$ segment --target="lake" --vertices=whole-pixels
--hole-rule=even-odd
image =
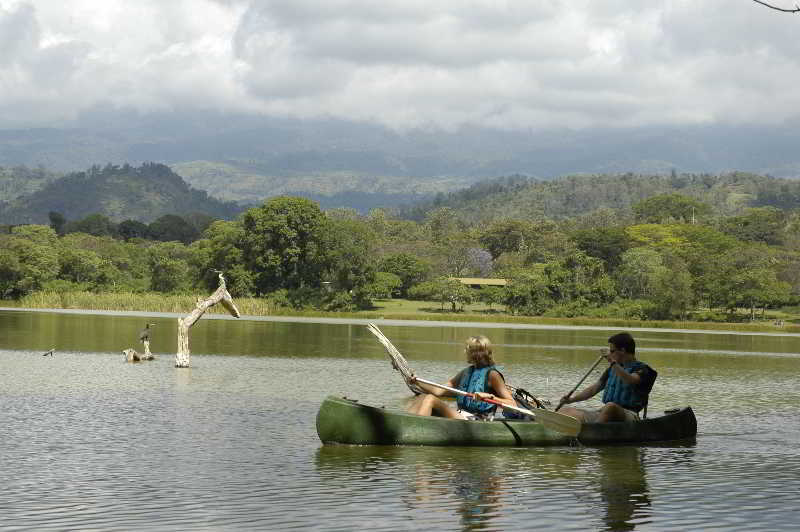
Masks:
[[[638,357],[660,371],[650,401],[651,416],[667,408],[691,404],[698,418],[698,435],[695,441],[643,446],[526,448],[323,447],[315,432],[315,415],[327,394],[344,395],[371,404],[403,409],[410,394],[380,345],[361,323],[214,319],[207,315],[191,329],[192,368],[175,369],[176,319],[170,316],[0,311],[0,428],[3,444],[0,450],[0,529],[5,530],[420,530],[794,530],[800,489],[799,336],[633,330]],[[508,381],[555,402],[583,376],[614,329],[508,327],[470,324],[398,325],[387,320],[379,325],[420,376],[443,382],[463,367],[463,341],[472,334],[488,334]],[[137,334],[147,321],[156,323],[151,346],[157,360],[126,365],[121,350],[131,346],[141,351]],[[54,347],[54,356],[41,356]]]

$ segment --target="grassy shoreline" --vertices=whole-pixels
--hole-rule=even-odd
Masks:
[[[474,304],[461,312],[453,313],[431,306],[430,302],[399,300],[377,301],[375,309],[352,312],[332,312],[305,310],[301,311],[276,307],[264,299],[252,298],[236,298],[236,303],[242,315],[257,316],[321,318],[387,319],[406,320],[497,323],[563,326],[583,326],[623,328],[680,329],[719,331],[785,333],[800,333],[800,325],[788,323],[781,327],[776,326],[770,321],[746,323],[694,322],[688,321],[647,321],[623,319],[593,318],[558,318],[527,316],[515,316]],[[34,309],[71,309],[109,311],[161,312],[188,314],[195,307],[196,297],[187,295],[171,295],[155,294],[68,292],[64,293],[38,292],[27,296],[9,306]]]

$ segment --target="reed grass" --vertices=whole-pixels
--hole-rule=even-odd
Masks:
[[[589,326],[598,327],[682,329],[747,332],[800,333],[800,324],[786,324],[782,327],[777,327],[768,322],[754,323],[732,323],[677,321],[647,321],[606,318],[563,318],[515,316],[499,312],[479,312],[472,309],[465,312],[452,313],[430,308],[430,303],[420,302],[398,302],[396,306],[389,305],[371,310],[352,312],[330,312],[310,310],[295,310],[274,306],[269,300],[260,298],[236,298],[235,302],[242,315],[259,316],[278,316],[377,319],[386,318],[407,320],[500,323],[529,324],[563,326]],[[22,298],[13,306],[22,308],[71,309],[153,312],[163,312],[187,314],[195,308],[197,297],[189,295],[168,295],[153,293],[104,293],[80,292],[36,292]],[[209,313],[225,314],[222,309],[212,308]],[[414,303],[418,304],[415,311]]]

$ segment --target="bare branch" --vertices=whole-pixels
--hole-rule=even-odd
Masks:
[[[796,13],[800,12],[800,7],[795,4],[796,7],[791,9],[782,8],[774,6],[760,0],[753,0],[753,1],[771,9],[783,12],[790,13]]]

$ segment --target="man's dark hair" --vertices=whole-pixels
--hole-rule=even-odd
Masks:
[[[630,333],[624,332],[612,336],[608,339],[608,343],[613,344],[616,348],[620,349],[624,349],[628,353],[635,354],[635,343],[634,339]]]

